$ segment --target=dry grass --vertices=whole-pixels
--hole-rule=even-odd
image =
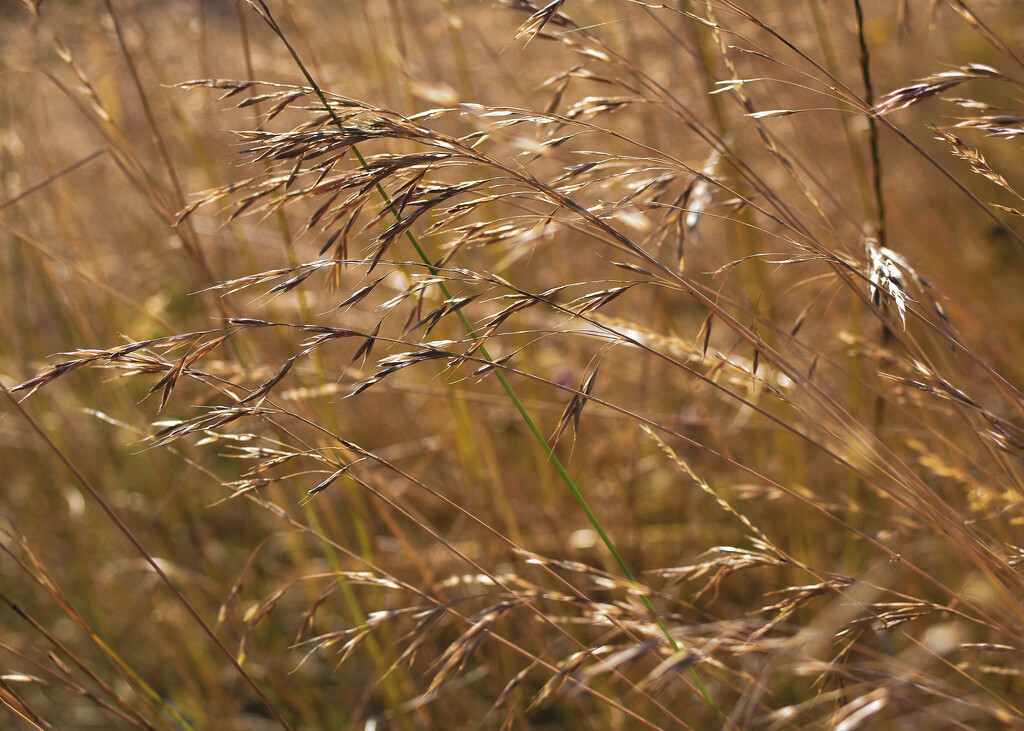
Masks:
[[[1,27],[5,92],[0,98],[0,234],[5,240],[2,460],[6,470],[0,545],[7,632],[0,644],[0,700],[12,728],[998,728],[1024,725],[1021,502],[1024,407],[1020,299],[1019,90],[1024,74],[1010,31],[1024,22],[1017,6],[1001,2],[789,3],[682,2],[671,7],[623,0],[466,2],[153,4],[98,1],[86,8],[33,2]]]

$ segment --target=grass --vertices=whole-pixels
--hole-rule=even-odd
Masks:
[[[1024,20],[1014,5],[976,2],[873,4],[686,2],[664,8],[617,0],[544,4],[459,2],[138,4],[101,2],[7,10],[0,109],[0,234],[5,240],[1,455],[7,477],[0,515],[5,626],[0,677],[5,723],[15,728],[802,728],[1011,727],[1022,724],[1021,456],[1024,446],[1018,267],[1021,252],[1017,99],[1024,72],[1011,31]]]

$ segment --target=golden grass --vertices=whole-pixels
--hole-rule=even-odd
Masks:
[[[0,234],[5,240],[2,462],[5,466],[0,567],[7,631],[0,643],[0,699],[11,727],[266,728],[1003,728],[1022,724],[1021,458],[1024,446],[1018,264],[1021,256],[1018,93],[1024,74],[1010,31],[1024,21],[1015,5],[979,2],[864,4],[684,2],[670,8],[622,0],[362,3],[114,4],[81,7],[32,2],[0,28],[4,93],[0,98]]]

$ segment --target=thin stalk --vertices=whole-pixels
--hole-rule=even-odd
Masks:
[[[876,234],[881,246],[886,246],[885,205],[882,188],[882,167],[879,149],[879,139],[877,118],[872,114],[868,119],[869,142],[871,159],[872,184],[876,210]],[[874,105],[874,93],[870,69],[870,57],[865,36],[863,11],[860,0],[854,0],[859,51],[859,61],[864,91],[864,100],[868,106]]]
[[[882,165],[879,148],[878,118],[874,115],[868,115],[869,147],[871,164],[872,188],[875,204],[874,232],[880,246],[887,247],[886,213],[882,185]],[[870,69],[870,55],[865,37],[863,9],[860,0],[853,0],[856,19],[857,36],[859,49],[859,62],[864,90],[864,100],[867,105],[874,106],[875,98]],[[860,505],[859,527],[863,527],[875,508],[875,496],[871,490],[864,493],[862,484],[858,481],[850,483],[849,499],[851,507]],[[876,434],[883,434],[886,401],[879,390],[875,398],[873,427]],[[888,348],[889,334],[888,327],[882,323],[881,348]],[[851,560],[858,560],[858,555],[863,549],[850,552]],[[866,560],[860,556],[860,562]],[[856,517],[851,514],[851,520]]]

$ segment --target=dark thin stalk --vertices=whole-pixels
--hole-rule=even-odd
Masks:
[[[879,150],[879,136],[876,116],[869,116],[869,141],[873,190],[876,210],[875,233],[881,246],[886,246],[885,203],[882,188],[882,168]],[[859,53],[859,63],[864,90],[864,100],[868,106],[873,106],[875,98],[870,69],[870,56],[865,36],[863,11],[860,0],[853,0],[855,12]]]

